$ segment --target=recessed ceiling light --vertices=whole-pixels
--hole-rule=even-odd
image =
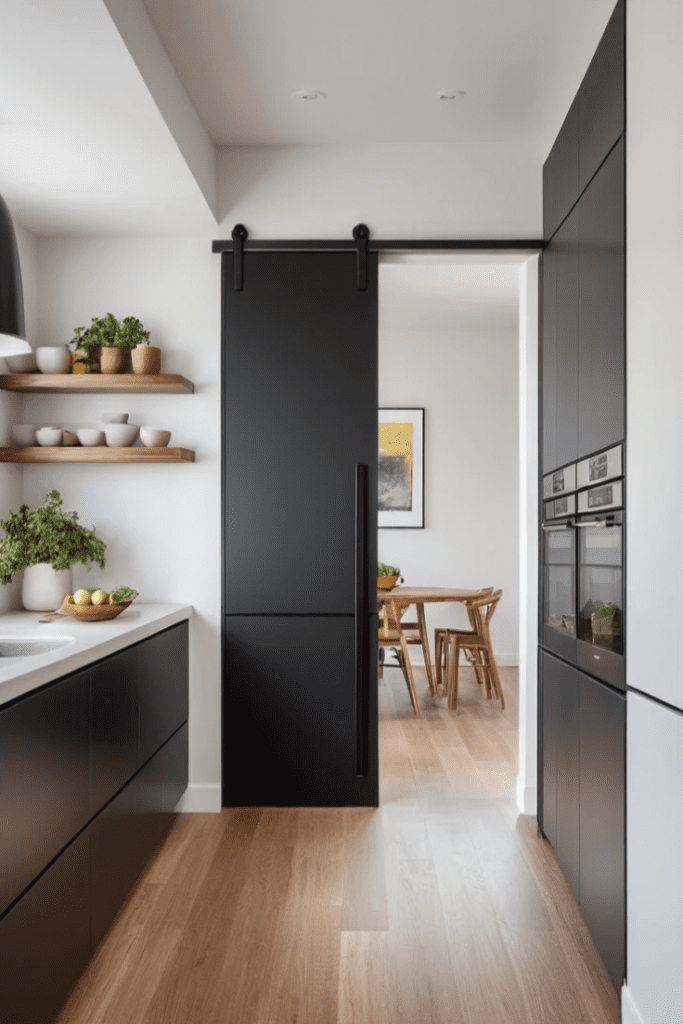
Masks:
[[[318,90],[308,89],[304,89],[294,93],[294,96],[300,100],[310,102],[326,98],[325,93]]]
[[[445,101],[458,100],[462,100],[467,94],[464,90],[443,90],[438,95],[440,100]]]

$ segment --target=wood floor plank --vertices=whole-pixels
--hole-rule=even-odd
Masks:
[[[430,696],[423,667],[414,670],[421,717],[415,718],[401,671],[388,666],[379,687],[380,809],[288,808],[228,808],[218,815],[182,815],[137,886],[54,1024],[282,1024],[618,1024],[619,1002],[551,848],[537,830],[535,819],[519,814],[511,795],[516,774],[517,718],[516,670],[501,669],[508,707],[503,713],[497,701],[485,701],[470,669],[462,668],[459,708],[449,713],[444,699]]]

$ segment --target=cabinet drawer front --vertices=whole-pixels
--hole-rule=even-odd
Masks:
[[[139,644],[140,663],[139,680],[140,762],[146,761],[188,718],[188,622],[183,622]]]
[[[141,659],[138,646],[134,646],[106,659],[92,669],[92,770],[91,809],[94,814],[126,783],[139,767],[139,679]]]
[[[0,1024],[48,1024],[87,964],[90,950],[89,831],[87,830],[63,852],[49,869],[25,894],[0,922],[0,962],[2,969],[0,1008]]]
[[[68,678],[22,700],[0,713],[0,904],[0,913],[18,896],[86,823],[89,817],[89,695],[90,672],[86,671]]]

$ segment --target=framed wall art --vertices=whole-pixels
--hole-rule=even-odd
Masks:
[[[379,412],[378,490],[378,528],[424,528],[424,408],[381,408]]]

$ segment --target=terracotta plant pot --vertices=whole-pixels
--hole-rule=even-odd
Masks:
[[[398,574],[393,576],[377,576],[377,582],[378,588],[390,590],[395,587],[399,579]]]
[[[135,374],[146,375],[154,375],[160,373],[161,355],[160,348],[152,346],[145,346],[141,345],[132,349],[132,358],[133,370]]]
[[[109,346],[105,346],[101,348],[100,363],[100,372],[103,374],[115,374],[123,372],[125,349],[119,347]]]
[[[100,346],[92,350],[89,357],[81,350],[77,349],[72,354],[72,373],[77,374],[82,374],[87,372],[96,373],[100,373],[100,356],[102,349]],[[90,366],[90,371],[87,370],[84,363],[75,361],[80,358],[89,358]]]

